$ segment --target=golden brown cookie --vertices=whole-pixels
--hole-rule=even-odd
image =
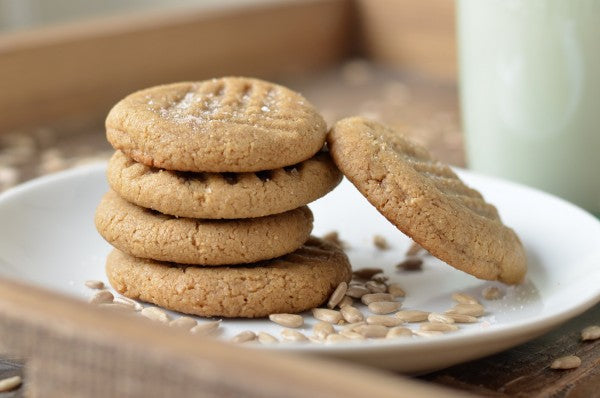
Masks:
[[[250,172],[274,169],[298,163],[310,158],[321,149],[325,141],[326,125],[323,119],[309,102],[299,94],[282,86],[256,79],[240,77],[227,77],[198,82],[184,82],[153,87],[133,93],[115,105],[106,118],[107,138],[115,149],[119,149],[138,162],[151,166],[171,170],[202,172]]]
[[[344,174],[375,207],[392,223],[435,256],[456,268],[480,278],[514,284],[522,280],[526,271],[526,257],[522,244],[513,230],[503,225],[495,207],[485,202],[480,193],[466,186],[449,167],[433,159],[426,149],[414,143],[389,127],[360,117],[353,117],[338,121],[328,134],[328,145],[334,161]]]
[[[133,256],[189,264],[215,265],[248,263],[272,258],[293,252],[307,240],[312,229],[313,214],[306,206],[283,213],[259,218],[236,220],[205,220],[173,217],[149,210],[130,203],[119,197],[114,191],[110,191],[103,198],[96,212],[95,221],[98,231],[113,246]]]
[[[107,174],[110,185],[121,197],[140,206],[153,209],[162,213],[185,217],[212,219],[225,219],[259,217],[280,213],[302,206],[315,200],[331,191],[342,180],[342,174],[333,163],[327,153],[321,152],[309,159],[296,165],[263,172],[249,173],[201,173],[179,172],[153,168],[134,161],[118,150],[109,161]]]
[[[107,260],[106,270],[110,283],[116,291],[130,298],[146,301],[171,310],[202,316],[245,317],[263,317],[273,313],[297,313],[319,306],[327,299],[340,282],[350,280],[351,268],[347,257],[340,249],[319,239],[311,238],[295,252],[282,257],[242,267],[195,267],[135,258],[117,250],[112,251]]]

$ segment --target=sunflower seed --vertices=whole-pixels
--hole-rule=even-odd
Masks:
[[[396,268],[400,270],[409,271],[420,271],[422,268],[423,260],[419,258],[413,257],[409,257],[404,260],[396,265]]]
[[[414,256],[421,252],[422,251],[424,251],[423,247],[421,246],[417,243],[413,241],[411,244],[411,245],[406,252],[406,255],[409,256]]]
[[[160,309],[156,307],[146,307],[141,310],[141,315],[151,320],[156,321],[163,323],[169,323],[170,318],[168,314],[161,309]]]
[[[313,317],[321,321],[328,322],[334,324],[339,324],[337,323],[343,320],[342,316],[340,312],[335,310],[322,308],[314,308],[312,311]]]
[[[422,322],[428,319],[429,312],[422,311],[416,310],[401,310],[394,315],[403,322],[407,322],[409,323],[416,322]]]
[[[347,330],[341,330],[339,334],[349,339],[350,340],[365,340],[365,336],[364,336],[361,334],[353,331]]]
[[[364,325],[366,325],[366,322],[362,321],[358,322],[357,322],[345,325],[342,328],[342,330],[349,330],[353,331],[358,327]]]
[[[361,285],[350,285],[346,291],[346,295],[352,298],[360,298],[366,294],[369,294],[370,292],[367,288]]]
[[[327,307],[331,309],[335,308],[344,298],[345,297],[348,286],[346,282],[341,282],[334,291],[330,297],[328,302]]]
[[[359,278],[365,279],[369,279],[374,275],[379,273],[383,273],[383,269],[374,267],[365,267],[355,270],[353,273],[353,275]]]
[[[341,301],[338,305],[339,308],[342,308],[346,306],[352,306],[353,304],[353,299],[349,296],[346,295]]]
[[[281,331],[281,335],[283,339],[283,340],[291,342],[307,342],[309,341],[307,337],[303,334],[302,333],[292,329],[284,329]]]
[[[88,280],[85,282],[85,286],[91,289],[103,289],[105,285],[104,284],[102,281],[96,280]]]
[[[422,337],[434,337],[443,335],[444,333],[440,331],[432,331],[418,330],[413,332],[415,336],[416,335]]]
[[[239,333],[231,339],[231,342],[236,343],[243,343],[250,342],[256,340],[257,337],[255,333],[249,330],[247,330]]]
[[[401,303],[392,301],[379,301],[377,302],[373,302],[368,305],[368,308],[372,313],[380,315],[387,314],[397,311],[401,308]]]
[[[193,318],[184,316],[185,317],[180,317],[169,322],[169,326],[178,328],[189,331],[197,325],[197,321]]]
[[[554,360],[550,366],[551,369],[557,369],[564,370],[578,368],[581,364],[581,359],[577,356],[571,355],[569,356],[565,356]]]
[[[393,283],[389,285],[388,286],[388,293],[392,295],[394,298],[401,297],[405,297],[406,293],[405,292],[400,286],[399,284]]]
[[[273,322],[285,327],[296,328],[302,326],[304,322],[304,320],[302,316],[295,314],[279,313],[281,314],[270,314],[269,319]]]
[[[421,323],[420,326],[420,330],[423,331],[438,331],[442,332],[455,331],[459,329],[458,326],[451,324],[440,322],[435,321],[433,322],[429,322]]]
[[[125,305],[112,302],[114,303],[102,303],[98,304],[98,307],[113,310],[124,313],[130,313],[134,311],[132,307]]]
[[[380,325],[382,325],[388,327],[394,327],[399,325],[403,322],[401,320],[395,317],[384,315],[371,315],[366,318],[366,320],[367,324]]]
[[[124,297],[115,297],[113,301],[115,303],[128,306],[132,308],[135,311],[141,311],[143,307],[140,303],[131,299]]]
[[[581,339],[584,341],[590,341],[598,339],[600,339],[600,326],[596,325],[592,325],[587,327],[582,330],[581,335]]]
[[[459,314],[447,313],[446,316],[448,316],[452,318],[455,322],[456,323],[475,323],[479,320],[476,317],[468,315]]]
[[[445,313],[449,315],[455,314],[468,315],[478,317],[482,316],[485,312],[484,307],[479,304],[458,304]]]
[[[7,392],[16,388],[22,384],[22,380],[21,376],[16,376],[5,378],[0,380],[0,393]]]
[[[391,248],[390,247],[387,241],[384,236],[378,235],[374,235],[373,239],[373,243],[377,249],[383,250],[387,250]]]
[[[268,333],[264,332],[259,332],[257,336],[259,343],[267,345],[270,344],[278,343],[279,341],[277,338]]]
[[[321,321],[317,323],[316,323],[313,328],[313,334],[317,339],[321,339],[321,340],[325,339],[328,335],[335,333],[335,331],[332,325],[331,324],[326,322]]]
[[[489,287],[485,287],[482,291],[482,295],[485,299],[490,300],[496,300],[501,298],[504,296],[504,292],[499,287],[493,286],[487,286]]]
[[[456,321],[450,316],[442,314],[436,313],[430,313],[427,319],[431,322],[439,322],[448,324],[452,324]]]
[[[331,334],[326,337],[326,343],[331,344],[341,343],[349,341],[349,338],[346,337],[340,334]]]
[[[385,293],[387,290],[387,286],[383,283],[378,282],[370,280],[371,281],[369,281],[365,283],[365,287],[372,293]]]
[[[355,328],[354,331],[368,338],[382,338],[386,336],[389,330],[387,327],[380,325],[362,325]]]
[[[388,276],[383,273],[380,273],[373,275],[370,280],[376,282],[384,284],[389,280]]]
[[[333,244],[341,249],[346,249],[349,247],[346,242],[345,242],[339,238],[339,235],[337,231],[332,231],[322,236],[322,239],[327,242]]]
[[[474,297],[468,294],[460,292],[457,292],[452,294],[452,299],[456,302],[460,304],[479,304],[479,301]]]
[[[219,329],[221,322],[221,320],[218,320],[214,321],[206,322],[198,324],[191,329],[190,330],[191,334],[203,335],[207,335],[211,334],[215,332]]]
[[[352,306],[344,306],[340,311],[341,314],[345,321],[349,323],[353,323],[360,322],[364,320],[364,316],[361,311],[356,308]]]
[[[368,293],[370,294],[366,294],[361,297],[361,302],[366,305],[368,305],[374,302],[383,301],[393,301],[394,299],[393,295],[388,293]]]
[[[411,330],[411,329],[405,327],[397,326],[396,327],[392,327],[386,334],[386,338],[407,337],[411,337],[413,334]]]
[[[113,295],[110,291],[106,290],[101,290],[97,292],[90,298],[89,302],[92,304],[112,303],[114,299]]]

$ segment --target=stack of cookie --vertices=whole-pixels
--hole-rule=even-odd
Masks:
[[[202,316],[260,317],[283,312],[299,312],[321,305],[340,282],[349,280],[351,271],[347,258],[337,247],[310,236],[313,218],[306,204],[326,194],[340,182],[341,174],[323,149],[326,132],[325,122],[304,97],[284,87],[255,79],[241,78],[224,78],[201,82],[181,83],[155,87],[137,92],[120,101],[109,113],[106,123],[108,140],[116,150],[109,163],[108,178],[111,189],[103,198],[95,217],[97,229],[106,240],[116,248],[108,257],[106,268],[111,285],[123,295],[155,304],[165,308]]]

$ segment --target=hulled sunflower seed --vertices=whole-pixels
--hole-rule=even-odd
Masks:
[[[487,286],[489,287],[485,287],[482,291],[482,296],[487,300],[497,300],[503,297],[504,296],[504,292],[499,287],[493,286]]]
[[[90,298],[89,302],[92,304],[95,304],[112,303],[114,299],[113,295],[110,291],[106,290],[101,290],[97,292]]]
[[[584,341],[590,341],[598,339],[600,339],[600,326],[596,325],[592,325],[585,328],[581,331],[581,339]]]
[[[364,320],[364,316],[361,311],[356,308],[352,306],[346,306],[342,308],[341,308],[340,312],[345,321],[349,323],[353,323],[360,322]]]
[[[375,281],[371,280],[365,283],[365,287],[372,293],[385,293],[387,290],[387,286],[383,283],[377,282]]]
[[[134,312],[133,308],[129,306],[122,304],[112,302],[114,303],[103,303],[97,304],[99,308],[104,308],[124,313],[130,313]]]
[[[282,339],[289,342],[307,342],[309,341],[307,337],[302,333],[292,329],[283,329],[281,332]]]
[[[373,275],[370,280],[376,282],[384,284],[388,281],[389,277],[383,273],[380,273]]]
[[[389,330],[387,327],[380,325],[362,325],[355,328],[354,331],[368,338],[382,338],[386,336]]]
[[[430,313],[427,319],[431,322],[438,322],[442,323],[451,324],[455,323],[455,321],[451,316],[437,313]]]
[[[197,321],[194,319],[190,317],[184,316],[185,317],[180,317],[169,322],[169,326],[178,328],[189,331],[197,325]]]
[[[269,344],[274,344],[279,342],[279,340],[275,337],[268,333],[264,332],[259,332],[257,336],[259,343],[268,345]]]
[[[397,326],[396,327],[392,327],[386,334],[386,338],[407,337],[411,337],[413,334],[411,330],[411,329],[405,327]]]
[[[449,315],[455,314],[468,315],[476,317],[482,316],[485,312],[484,307],[479,304],[458,304],[445,313]]]
[[[406,256],[414,256],[418,254],[422,251],[424,251],[423,247],[421,246],[417,243],[413,241],[410,246],[406,252]]]
[[[18,376],[14,376],[6,378],[0,380],[0,393],[7,392],[17,388],[18,387],[22,384],[22,380],[21,376],[16,375]]]
[[[207,335],[211,334],[215,332],[219,329],[221,322],[221,320],[215,320],[217,321],[212,321],[208,322],[200,323],[193,327],[190,331],[192,334],[203,335]]]
[[[393,301],[394,299],[393,295],[388,293],[368,293],[370,294],[366,294],[361,297],[361,302],[366,305],[368,305],[371,303],[381,301]]]
[[[419,258],[415,257],[409,257],[404,260],[396,265],[396,268],[400,270],[409,271],[418,271],[422,270],[423,260]]]
[[[350,339],[340,334],[331,334],[327,336],[325,341],[329,344],[333,344],[346,342],[350,341],[348,340]]]
[[[374,275],[379,273],[383,273],[383,269],[374,267],[364,267],[353,271],[353,276],[367,280],[371,278]]]
[[[366,294],[369,294],[370,292],[367,288],[361,285],[350,285],[346,291],[346,295],[352,298],[357,298],[359,299]]]
[[[335,333],[335,331],[333,327],[330,323],[321,321],[317,323],[316,323],[313,328],[313,334],[317,339],[321,339],[321,340],[325,339],[328,335]]]
[[[434,337],[443,335],[444,333],[440,331],[430,331],[422,330],[418,330],[413,332],[415,336],[416,335],[422,337]]]
[[[373,243],[377,249],[383,250],[387,250],[391,248],[384,236],[378,235],[374,235],[373,238]]]
[[[312,311],[313,317],[318,320],[334,324],[338,324],[343,319],[341,313],[335,310],[322,308],[314,308]]]
[[[400,285],[396,283],[393,283],[388,285],[388,293],[392,295],[394,298],[401,297],[405,297],[406,293],[405,292],[400,286]]]
[[[85,286],[91,289],[103,289],[105,286],[103,282],[98,280],[88,280],[85,282]]]
[[[479,304],[479,301],[474,297],[468,294],[460,292],[457,292],[452,294],[452,299],[456,302],[460,304]]]
[[[434,321],[436,322],[427,322],[420,324],[420,330],[423,331],[437,331],[444,332],[455,331],[459,329],[457,325],[440,322]]]
[[[247,330],[239,333],[231,339],[231,342],[236,343],[243,343],[250,342],[256,340],[257,337],[255,333],[249,330]]]
[[[327,242],[335,245],[341,249],[346,249],[349,247],[348,244],[339,238],[339,233],[336,231],[332,231],[322,236],[322,239]]]
[[[338,305],[339,308],[342,308],[346,306],[352,306],[353,304],[353,299],[350,297],[346,295],[340,302]]]
[[[476,317],[468,315],[448,313],[445,315],[448,316],[452,318],[455,322],[456,323],[475,323],[479,320]]]
[[[397,312],[394,316],[401,320],[403,322],[413,323],[414,322],[422,322],[427,320],[430,313],[428,312],[416,310],[402,310]]]
[[[143,307],[140,303],[131,299],[124,297],[115,297],[113,301],[113,302],[131,307],[134,311],[141,311]]]
[[[297,314],[279,313],[281,314],[270,314],[269,319],[273,322],[285,327],[294,328],[301,327],[304,323],[303,317]]]
[[[392,316],[382,315],[371,315],[366,318],[366,320],[367,324],[378,325],[382,325],[388,327],[394,327],[399,325],[403,322],[401,320],[397,318]]]
[[[162,310],[156,307],[146,307],[141,310],[141,315],[151,320],[163,323],[165,323],[165,324],[169,322],[170,318],[168,314]]]
[[[348,286],[346,282],[341,282],[334,291],[330,297],[328,303],[327,302],[327,307],[331,309],[335,308],[344,298],[345,297]]]
[[[357,322],[345,325],[342,328],[342,330],[349,330],[354,331],[357,327],[361,326],[366,325],[366,322],[362,321],[358,322]]]
[[[577,368],[581,365],[581,359],[577,356],[571,355],[555,359],[550,366],[551,369],[565,370]]]
[[[361,334],[354,331],[346,330],[341,330],[339,334],[349,339],[350,340],[365,340],[365,336],[364,336]]]
[[[380,315],[387,314],[397,311],[401,308],[401,303],[392,301],[379,301],[377,302],[373,302],[368,305],[368,308],[372,313]]]

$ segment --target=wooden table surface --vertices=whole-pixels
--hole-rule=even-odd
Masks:
[[[329,123],[343,116],[359,114],[384,121],[401,129],[430,148],[438,158],[455,165],[464,166],[456,89],[452,83],[436,83],[374,67],[361,61],[353,61],[338,69],[286,83],[302,92],[318,106]],[[600,323],[600,304],[540,338],[495,355],[418,377],[420,380],[486,396],[505,397],[562,397],[577,398],[600,397],[600,340],[582,343],[579,338],[582,327]],[[99,159],[106,159],[111,151],[104,138],[101,126],[81,128],[73,125],[63,125],[13,132],[0,136],[0,191],[28,179]],[[575,370],[559,371],[548,369],[554,358],[570,354],[579,355],[583,364]],[[0,360],[0,379],[22,373],[22,361],[4,355]],[[23,397],[22,388],[6,393],[0,393],[0,397]]]

